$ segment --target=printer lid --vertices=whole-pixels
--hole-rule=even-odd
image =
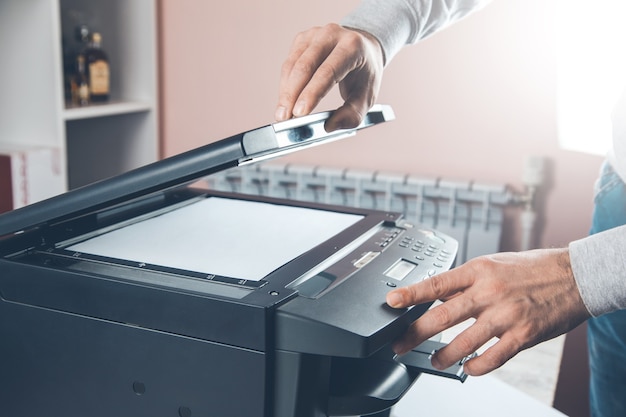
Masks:
[[[324,128],[324,124],[332,112],[323,112],[268,125],[241,133],[147,165],[122,174],[87,185],[7,213],[0,215],[0,237],[55,223],[136,199],[153,193],[193,182],[205,176],[229,168],[280,156],[291,152],[355,135],[357,130],[395,119],[393,111],[389,105],[375,105],[369,111],[360,125],[353,129],[343,129],[328,133]]]

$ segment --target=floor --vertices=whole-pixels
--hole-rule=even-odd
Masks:
[[[463,385],[457,381],[429,375],[421,375],[409,392],[391,409],[391,417],[447,416],[486,417],[527,417],[531,416],[550,417],[565,417],[565,415],[551,407],[540,402],[521,391],[503,382],[494,376],[490,375],[468,379]]]
[[[547,405],[552,405],[554,397],[565,336],[561,336],[520,352],[500,368],[489,374]],[[471,324],[471,320],[444,331],[441,335],[441,342],[449,343],[454,337]],[[480,349],[479,353],[486,349],[488,345]]]
[[[522,391],[547,405],[552,405],[557,381],[562,350],[565,336],[560,337],[540,344],[534,347],[521,352],[502,367],[491,374],[498,379]]]

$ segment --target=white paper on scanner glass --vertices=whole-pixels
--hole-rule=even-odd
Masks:
[[[258,281],[274,270],[359,221],[363,216],[336,212],[239,200],[211,197],[158,216],[121,228],[68,247],[68,250],[90,254],[230,277]]]

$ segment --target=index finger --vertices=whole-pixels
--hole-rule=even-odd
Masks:
[[[399,288],[389,292],[386,297],[387,304],[394,308],[403,308],[449,297],[465,289],[471,285],[473,281],[472,274],[467,273],[464,267],[458,267],[458,268],[439,274],[409,286]]]
[[[276,115],[285,117],[302,116],[310,113],[333,86],[341,81],[362,62],[363,44],[363,35],[335,24],[329,24],[321,28],[314,28],[302,34],[294,44],[288,59],[283,65],[281,72],[281,80],[279,88],[279,101]]]
[[[281,76],[279,86],[279,106],[285,110],[285,114],[282,118],[286,119],[291,117],[294,106],[301,93],[310,80],[314,77],[315,73],[329,53],[328,47],[318,42],[313,41],[314,34],[309,31],[297,36],[287,59],[283,64],[281,70]]]
[[[281,84],[281,90],[278,103],[295,116],[302,116],[308,114],[318,105],[322,98],[354,68],[352,56],[346,56],[345,51],[334,46],[329,50],[323,46],[311,45],[302,53],[297,61],[291,67],[288,74],[284,76],[284,80]]]

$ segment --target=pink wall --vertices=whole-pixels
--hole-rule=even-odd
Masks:
[[[553,45],[554,0],[498,0],[480,12],[423,42],[404,50],[387,68],[379,102],[392,104],[398,119],[390,124],[365,131],[350,139],[289,156],[285,160],[301,164],[363,168],[492,183],[506,183],[520,189],[524,158],[533,155],[549,157],[552,162],[552,179],[546,205],[545,220],[541,243],[547,246],[562,245],[587,233],[592,203],[592,186],[602,158],[562,150],[558,148],[555,115],[555,57]],[[273,122],[280,68],[295,34],[311,26],[337,20],[357,4],[358,0],[320,0],[308,2],[283,0],[214,3],[203,0],[162,0],[162,111],[163,155],[168,156],[244,130]],[[336,91],[318,109],[328,110],[339,102]],[[504,249],[517,249],[514,229],[504,243]]]

